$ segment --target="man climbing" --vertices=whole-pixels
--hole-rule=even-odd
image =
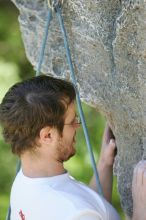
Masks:
[[[0,106],[0,121],[3,127],[3,133],[6,141],[11,144],[12,152],[20,157],[22,167],[16,177],[11,190],[11,220],[103,220],[120,220],[119,215],[111,205],[112,185],[112,170],[114,161],[116,145],[112,132],[109,127],[105,129],[102,148],[99,160],[97,166],[102,187],[105,199],[97,194],[98,190],[95,186],[95,178],[93,177],[91,181],[90,188],[72,178],[64,168],[64,161],[66,161],[75,154],[76,132],[80,125],[80,120],[76,113],[75,104],[75,90],[72,84],[63,80],[54,78],[47,76],[39,76],[14,85],[6,94]],[[146,219],[146,165],[146,161],[141,161],[135,168],[133,180],[133,199],[134,203],[133,220],[142,220]]]

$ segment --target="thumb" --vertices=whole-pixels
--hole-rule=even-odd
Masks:
[[[115,139],[110,139],[109,146],[111,152],[112,150],[113,155],[116,155],[117,153],[117,148]]]
[[[111,147],[116,148],[116,144],[115,139],[110,139],[109,144]]]

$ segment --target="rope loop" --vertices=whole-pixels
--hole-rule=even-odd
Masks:
[[[64,0],[48,0],[48,5],[51,10],[56,12],[57,10],[55,9],[60,8],[61,8],[64,2]]]

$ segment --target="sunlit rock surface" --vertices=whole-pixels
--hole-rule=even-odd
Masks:
[[[118,186],[123,210],[128,216],[132,215],[131,183],[134,165],[143,158],[146,158],[146,0],[94,0],[90,1],[86,0],[65,0],[62,11],[69,40],[70,47],[80,93],[82,100],[100,111],[108,120],[115,134],[118,148],[118,154],[115,168],[118,179]],[[38,60],[48,10],[47,5],[47,1],[41,0],[12,0],[18,8],[20,12],[19,20],[27,57],[34,67],[36,67]],[[57,18],[54,14],[49,31],[49,36],[46,48],[42,72],[47,74],[49,73],[57,77],[69,79],[69,70],[66,58],[62,35],[59,26]]]

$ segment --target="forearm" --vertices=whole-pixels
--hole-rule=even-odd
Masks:
[[[132,220],[146,220],[146,160],[141,160],[135,167],[133,172],[132,189],[133,207],[133,216]]]
[[[140,214],[137,212],[136,211],[133,215],[132,220],[146,220],[146,215],[144,213],[140,213]]]
[[[142,193],[141,189],[140,188],[138,193],[137,191],[137,196],[135,197],[134,195],[133,202],[133,215],[132,220],[146,220],[146,201],[145,203],[146,199],[145,201],[141,201],[140,203],[139,199],[142,198],[143,195],[138,195]]]
[[[106,126],[103,137],[102,145],[100,154],[99,161],[97,165],[97,169],[99,174],[99,177],[101,185],[103,192],[104,198],[111,203],[112,199],[112,193],[113,175],[113,167],[115,155],[116,145],[113,133],[109,126]],[[93,189],[98,192],[96,185],[95,177],[93,177],[90,183],[90,187]]]
[[[108,166],[103,162],[99,161],[98,166],[97,164],[97,168],[98,172],[101,185],[103,193],[105,199],[111,203],[112,199],[112,193],[113,177],[113,166],[111,165],[112,166]],[[98,192],[98,189],[97,189],[95,176],[93,176],[90,183],[90,187],[95,191]]]

